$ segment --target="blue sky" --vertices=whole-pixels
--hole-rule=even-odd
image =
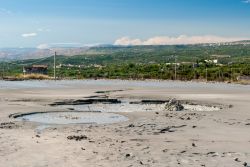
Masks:
[[[163,44],[186,43],[209,41],[216,41],[246,39],[250,39],[250,1],[244,0],[0,0],[0,47],[39,47],[43,48],[51,46],[79,46],[97,44]]]

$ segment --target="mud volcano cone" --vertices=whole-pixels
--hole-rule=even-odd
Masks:
[[[184,106],[180,103],[181,102],[175,99],[171,99],[167,104],[166,102],[165,109],[168,111],[180,111],[184,110]]]

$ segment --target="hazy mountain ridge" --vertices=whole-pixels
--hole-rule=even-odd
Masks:
[[[245,40],[247,41],[237,41],[233,42],[217,43],[204,44],[182,45],[170,45],[148,46],[125,46],[105,45],[101,45],[93,47],[75,47],[69,48],[71,47],[65,48],[61,47],[61,48],[40,49],[34,48],[0,48],[0,60],[20,60],[33,59],[37,59],[47,57],[54,55],[56,51],[58,55],[71,56],[77,55],[81,55],[85,54],[86,55],[111,54],[115,52],[121,52],[124,50],[122,49],[130,48],[130,51],[134,52],[141,51],[143,47],[143,52],[149,52],[155,50],[155,48],[160,47],[158,48],[165,47],[175,47],[196,46],[226,46],[231,45],[229,46],[240,45],[250,45],[250,40]]]

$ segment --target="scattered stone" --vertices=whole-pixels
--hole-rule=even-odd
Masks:
[[[216,154],[216,152],[208,152],[207,155],[211,155]]]
[[[240,162],[239,158],[237,158],[233,159],[237,162]]]
[[[86,137],[88,136],[82,135],[78,136],[68,136],[67,139],[69,140],[73,140],[78,141],[85,140],[89,139]]]
[[[128,127],[131,128],[136,126],[134,124],[130,124]]]
[[[164,149],[163,151],[164,153],[168,152],[168,149]]]
[[[171,132],[175,132],[175,130],[172,130],[172,127],[166,127],[168,128],[161,129],[159,133]]]
[[[180,126],[170,126],[166,128],[162,129],[159,129],[161,130],[157,133],[173,132],[177,131],[176,130],[176,129],[185,127],[188,125],[182,125]]]
[[[165,105],[165,109],[169,111],[180,111],[184,110],[184,106],[177,100],[176,99],[172,99]]]
[[[171,113],[167,113],[165,116],[169,118],[174,118],[172,117],[177,116]]]
[[[131,154],[126,154],[125,156],[126,158],[131,157]]]
[[[18,127],[15,123],[11,122],[4,122],[6,123],[1,123],[0,125],[0,129],[11,129],[18,128]]]

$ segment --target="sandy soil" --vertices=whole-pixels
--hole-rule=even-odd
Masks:
[[[237,85],[232,86],[224,84],[220,85],[205,84],[179,83],[165,82],[157,86],[152,82],[145,85],[138,83],[134,84],[129,82],[113,81],[116,84],[110,84],[110,81],[92,81],[89,83],[83,82],[62,84],[54,82],[52,87],[42,86],[28,86],[14,88],[8,86],[9,82],[0,82],[0,97],[0,166],[7,167],[54,167],[58,166],[63,167],[96,167],[100,166],[109,167],[116,166],[127,167],[131,166],[168,167],[184,166],[187,167],[201,166],[212,167],[237,167],[250,165],[250,87]],[[171,112],[165,111],[159,112],[137,112],[119,113],[129,118],[129,121],[116,124],[104,125],[76,125],[52,126],[41,131],[36,128],[40,126],[38,123],[20,122],[8,117],[10,114],[19,113],[49,111],[53,111],[56,109],[47,105],[54,102],[69,99],[79,99],[90,96],[97,95],[96,91],[119,90],[121,89],[125,91],[109,92],[108,95],[113,98],[120,97],[128,98],[157,99],[163,100],[173,98],[184,100],[192,100],[208,104],[220,104],[225,106],[229,106],[220,111],[213,111]]]

